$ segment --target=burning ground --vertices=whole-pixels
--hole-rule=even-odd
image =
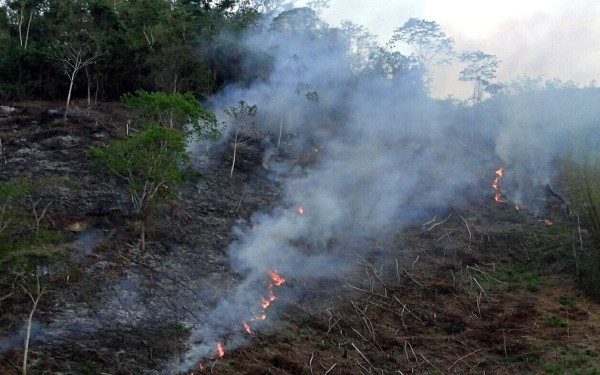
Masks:
[[[526,207],[516,210],[503,183],[512,171],[507,167],[497,189],[503,192],[503,202],[493,201],[499,159],[480,162],[476,182],[456,193],[450,189],[434,203],[416,193],[405,205],[408,219],[353,229],[356,235],[334,227],[326,238],[315,224],[318,208],[304,197],[286,203],[286,178],[291,176],[306,184],[306,169],[321,161],[315,152],[280,154],[270,162],[285,162],[295,167],[278,175],[264,169],[264,147],[255,142],[243,146],[233,178],[229,178],[231,148],[218,148],[194,161],[205,177],[184,188],[169,216],[157,218],[149,252],[138,254],[127,219],[131,215],[127,200],[117,185],[105,190],[87,166],[72,163],[90,142],[97,142],[99,131],[108,137],[126,124],[112,108],[97,108],[94,117],[80,117],[75,128],[67,128],[45,115],[44,107],[20,106],[12,118],[2,117],[11,130],[1,134],[11,168],[2,172],[14,178],[34,164],[37,176],[59,176],[64,181],[82,181],[83,187],[68,183],[60,191],[48,190],[53,200],[52,219],[65,233],[64,253],[39,258],[48,269],[47,288],[36,313],[30,358],[30,373],[122,374],[145,373],[292,374],[401,373],[490,373],[592,371],[598,366],[598,307],[580,294],[576,277],[588,238],[554,190],[541,186],[531,193],[545,210],[541,216]],[[11,287],[12,275],[7,271],[2,288],[2,374],[18,373],[23,352],[21,331],[31,304],[24,292]],[[236,251],[250,246],[251,233],[271,228],[275,222],[280,226],[270,232],[273,243],[258,241],[257,246],[283,246],[244,260]],[[79,141],[61,155],[53,145],[68,135]],[[33,139],[45,139],[35,154],[23,152]],[[279,239],[288,220],[297,236]],[[265,266],[249,273],[247,263]],[[36,155],[38,161],[13,155]],[[95,120],[110,118],[105,127]],[[115,192],[113,198],[104,197],[106,190]],[[277,271],[284,280],[268,272]]]
[[[560,160],[574,139],[596,142],[599,90],[568,88],[499,95],[474,107],[428,98],[420,80],[407,70],[383,76],[367,71],[354,75],[345,62],[345,54],[332,35],[276,34],[260,30],[244,40],[255,54],[267,54],[273,67],[269,75],[249,84],[232,85],[210,98],[208,104],[226,126],[219,143],[190,145],[189,177],[173,204],[156,215],[147,252],[140,253],[135,242],[135,213],[123,185],[91,169],[86,152],[90,145],[101,145],[127,131],[127,115],[118,105],[104,104],[73,115],[66,124],[47,111],[48,104],[17,104],[2,119],[3,179],[29,178],[41,185],[39,207],[47,207],[47,225],[62,233],[62,241],[31,255],[48,285],[36,313],[29,364],[31,373],[134,374],[218,374],[489,373],[592,371],[598,363],[596,306],[579,293],[578,280],[581,263],[590,250],[586,229],[571,215],[560,179]],[[17,373],[22,357],[23,328],[31,304],[25,288],[17,287],[20,275],[8,272],[2,281],[0,363],[2,373]],[[243,112],[255,104],[257,113]]]

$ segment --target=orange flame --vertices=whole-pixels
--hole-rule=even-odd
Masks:
[[[225,353],[224,351],[223,344],[221,342],[217,342],[217,357],[221,358],[222,357],[223,357]]]
[[[271,280],[264,283],[268,293],[267,297],[261,297],[260,305],[263,309],[254,316],[246,321],[242,321],[242,325],[245,332],[252,335],[253,333],[251,326],[248,322],[262,321],[267,319],[266,310],[270,305],[270,304],[277,299],[273,291],[274,286],[275,287],[281,286],[286,280],[275,271],[268,271],[267,273]],[[216,347],[216,357],[219,358],[223,357],[225,353],[224,347],[222,342],[217,342]],[[204,367],[201,363],[198,366],[199,371],[203,371]],[[194,375],[195,373],[190,371],[187,375]]]
[[[495,190],[494,199],[497,203],[502,201],[502,195],[499,191],[500,187],[500,180],[503,175],[503,167],[501,167],[495,171],[496,176],[493,181],[492,184],[492,188]]]
[[[553,223],[550,219],[545,219],[543,220],[545,224],[549,226],[554,224]]]
[[[304,211],[303,206],[299,206],[297,209],[297,213],[300,215],[303,215],[304,213]]]
[[[275,286],[281,286],[286,280],[280,275],[275,271],[268,271],[267,273],[271,278]]]

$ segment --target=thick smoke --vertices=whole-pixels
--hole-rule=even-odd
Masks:
[[[265,165],[286,182],[281,205],[270,211],[254,214],[252,221],[234,228],[237,239],[228,249],[233,267],[243,275],[243,279],[225,299],[203,317],[190,338],[190,348],[181,367],[187,368],[195,362],[215,355],[216,342],[225,340],[225,349],[236,347],[245,341],[240,322],[248,320],[264,290],[261,286],[269,270],[275,270],[286,277],[321,278],[331,274],[339,275],[352,269],[350,258],[343,255],[354,251],[365,253],[369,249],[349,247],[350,240],[336,246],[336,239],[358,239],[401,228],[435,209],[459,201],[467,188],[481,183],[482,168],[489,168],[492,175],[495,164],[506,164],[508,176],[505,185],[522,204],[527,205],[528,193],[534,185],[548,183],[553,176],[555,158],[568,148],[568,141],[598,125],[598,90],[557,91],[548,97],[545,90],[500,96],[477,109],[431,99],[418,88],[406,89],[404,80],[366,71],[357,74],[350,71],[343,41],[335,31],[301,33],[294,27],[264,30],[247,38],[248,49],[271,56],[274,69],[268,77],[247,87],[231,86],[212,99],[211,106],[224,122],[229,120],[221,110],[234,106],[241,100],[258,107],[256,121],[261,131],[268,136]],[[312,154],[315,164],[282,166],[267,159],[281,152],[295,155]],[[282,150],[277,149],[277,136],[283,134]],[[295,211],[300,204],[304,210],[303,216]]]
[[[497,98],[489,103],[497,120],[501,122],[497,135],[495,151],[507,168],[507,174],[503,179],[503,185],[513,202],[529,206],[536,211],[541,211],[540,201],[535,199],[536,187],[551,184],[556,180],[561,168],[561,158],[568,153],[583,149],[593,150],[598,146],[600,123],[600,90],[595,88],[555,87],[547,86],[530,88],[524,92]]]

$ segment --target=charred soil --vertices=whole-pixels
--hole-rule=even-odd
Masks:
[[[352,248],[369,247],[369,257],[350,250],[347,256],[356,267],[353,272],[316,281],[291,276],[278,290],[278,299],[269,310],[269,323],[249,336],[247,345],[224,351],[224,356],[206,360],[203,369],[193,368],[190,372],[224,374],[328,374],[567,373],[596,374],[600,365],[599,306],[583,296],[577,283],[587,234],[569,214],[564,202],[552,191],[542,186],[537,194],[545,206],[543,217],[505,202],[495,202],[491,185],[495,166],[491,159],[478,183],[445,207],[429,207],[428,215],[357,243],[352,237],[335,240]],[[189,330],[203,311],[210,310],[241,277],[228,261],[227,247],[235,238],[233,226],[247,221],[255,211],[269,211],[282,197],[281,181],[265,168],[260,142],[246,144],[239,152],[235,172],[230,179],[230,151],[226,145],[195,157],[190,168],[201,175],[187,180],[172,204],[155,215],[147,251],[138,252],[134,209],[122,183],[92,168],[86,153],[90,146],[100,146],[127,130],[128,117],[118,104],[103,104],[72,114],[65,123],[59,113],[50,110],[53,103],[18,103],[9,114],[0,112],[0,137],[2,144],[0,179],[32,181],[32,200],[48,210],[41,223],[62,235],[51,251],[14,254],[1,260],[0,311],[0,374],[19,374],[23,357],[24,329],[32,302],[20,282],[23,270],[41,272],[46,288],[35,313],[29,357],[29,374],[139,374],[182,373],[177,358],[186,352]],[[290,165],[318,162],[312,155],[281,155]]]

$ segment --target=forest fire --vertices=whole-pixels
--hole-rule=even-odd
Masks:
[[[497,202],[501,202],[502,200],[502,195],[499,190],[500,190],[500,179],[502,178],[503,174],[503,167],[498,168],[495,173],[496,176],[493,181],[492,186],[495,192],[494,196],[494,200]]]
[[[224,351],[223,344],[220,342],[218,342],[217,345],[217,357],[219,358],[223,357],[225,353]]]
[[[283,285],[287,281],[280,274],[275,271],[267,271],[267,275],[269,276],[269,280],[263,282],[267,292],[266,296],[261,297],[259,302],[261,310],[255,313],[255,315],[245,321],[241,321],[242,325],[243,331],[250,335],[255,334],[250,324],[252,322],[263,321],[267,319],[266,310],[276,298],[273,288]],[[225,354],[225,350],[223,342],[219,341],[216,344],[215,354],[209,358],[215,361],[224,356]],[[205,366],[201,361],[197,366],[199,373],[204,372]],[[194,375],[197,373],[190,371],[187,375]]]

